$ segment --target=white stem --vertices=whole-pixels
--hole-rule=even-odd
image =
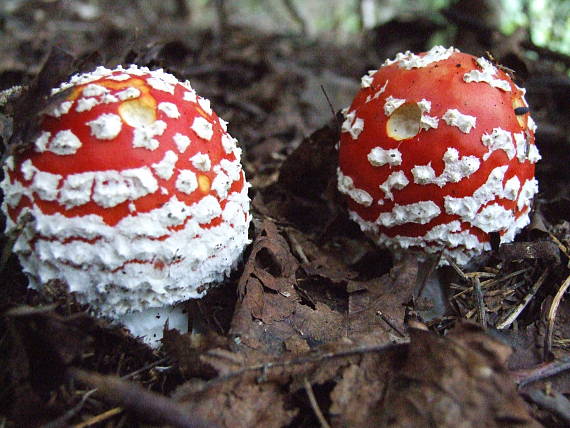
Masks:
[[[129,313],[117,320],[129,330],[133,336],[138,337],[152,348],[158,348],[161,344],[164,326],[168,322],[168,329],[176,329],[183,333],[188,332],[188,315],[185,309],[185,305],[178,305],[176,306],[169,306],[150,308],[140,312]]]

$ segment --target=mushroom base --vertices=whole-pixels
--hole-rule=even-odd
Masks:
[[[179,305],[150,308],[142,311],[127,314],[117,320],[116,321],[128,329],[132,335],[139,338],[145,343],[154,349],[160,346],[164,328],[167,323],[169,329],[175,329],[182,333],[188,333],[188,313],[186,312],[184,303]]]

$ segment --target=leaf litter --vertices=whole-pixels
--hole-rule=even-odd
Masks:
[[[88,33],[80,33],[65,46],[78,57],[57,49],[47,57],[49,37],[37,41],[45,66],[37,69],[38,57],[14,52],[35,30],[27,28],[14,43],[0,46],[5,58],[19,58],[0,64],[3,77],[11,73],[25,87],[20,97],[11,98],[2,111],[3,155],[20,150],[32,139],[37,115],[53,101],[46,91],[70,73],[96,62],[161,66],[183,78],[190,78],[200,93],[213,101],[220,116],[229,120],[244,149],[244,165],[251,180],[254,215],[251,244],[239,270],[202,300],[188,303],[192,329],[187,335],[166,329],[162,351],[151,352],[123,330],[91,317],[55,284],[49,297],[29,289],[14,257],[3,257],[0,352],[0,418],[6,426],[126,426],[138,423],[177,426],[263,427],[310,426],[561,426],[568,418],[570,330],[570,306],[567,300],[570,196],[558,168],[567,163],[566,134],[542,114],[545,132],[538,136],[544,158],[538,168],[544,194],[537,204],[536,221],[517,242],[502,247],[470,270],[452,269],[437,270],[412,258],[393,260],[389,252],[375,247],[348,218],[336,190],[335,174],[339,119],[311,95],[324,89],[334,102],[356,90],[360,76],[391,53],[384,51],[357,54],[326,44],[311,45],[292,38],[279,37],[237,28],[220,37],[214,32],[187,34],[182,21],[173,24],[173,33],[159,34],[154,31],[137,39],[111,20],[88,24],[106,40],[123,41],[121,49],[98,48]],[[545,83],[535,101],[543,113],[553,106],[540,97],[554,88]],[[7,16],[8,24],[17,26],[30,11],[22,7],[21,15]],[[65,26],[77,18],[58,16]],[[153,20],[136,7],[133,12]]]

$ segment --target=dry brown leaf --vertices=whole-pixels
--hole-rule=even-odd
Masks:
[[[297,411],[289,408],[282,386],[277,383],[270,382],[258,384],[254,383],[243,383],[239,377],[230,381],[217,384],[213,387],[203,388],[207,383],[199,380],[188,382],[178,389],[175,398],[181,402],[186,412],[221,427],[242,428],[259,427],[276,428],[287,426],[295,416]]]
[[[416,286],[416,279],[418,272],[418,262],[413,258],[405,258],[392,269],[390,273],[378,278],[363,282],[351,281],[349,285],[350,296],[349,301],[349,330],[351,335],[374,334],[381,344],[404,336],[405,332],[404,319],[406,306],[412,299],[413,292]]]
[[[466,325],[457,329],[447,337],[439,337],[429,332],[415,329],[410,331],[411,341],[408,354],[401,366],[391,377],[382,404],[381,426],[401,427],[424,426],[453,427],[502,427],[507,426],[536,427],[541,426],[529,414],[527,406],[517,393],[515,385],[505,366],[505,362],[510,353],[510,348],[493,339],[477,327]]]

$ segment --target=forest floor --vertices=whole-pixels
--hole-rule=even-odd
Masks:
[[[247,27],[194,32],[188,23],[194,16],[164,16],[138,8],[101,10],[97,20],[88,19],[85,11],[59,8],[57,2],[27,2],[10,15],[0,16],[0,90],[31,83],[43,66],[66,77],[77,64],[132,64],[164,68],[182,79],[189,79],[199,94],[209,99],[219,116],[230,122],[229,132],[240,141],[253,206],[252,241],[240,266],[224,284],[212,289],[204,299],[188,303],[193,329],[189,334],[167,331],[162,348],[153,352],[123,330],[91,316],[64,293],[41,294],[29,289],[16,257],[4,251],[0,289],[0,426],[88,427],[161,426],[189,427],[432,426],[568,426],[570,420],[570,302],[564,289],[569,286],[570,226],[570,81],[564,71],[570,64],[568,58],[531,46],[525,38],[485,34],[486,28],[466,28],[454,42],[461,50],[482,56],[489,50],[499,62],[513,69],[518,83],[527,88],[542,158],[536,169],[541,191],[535,201],[533,220],[513,244],[505,245],[480,260],[477,269],[426,269],[411,258],[395,263],[388,252],[378,248],[350,221],[336,190],[336,146],[339,136],[338,109],[347,106],[358,89],[361,77],[400,50],[426,51],[429,36],[443,28],[424,20],[393,21],[368,33],[350,48],[299,36],[266,34]],[[7,145],[13,126],[34,122],[35,116],[11,118],[8,107],[0,117],[0,134]],[[68,50],[78,60],[73,64],[49,63],[48,54],[54,46]]]

